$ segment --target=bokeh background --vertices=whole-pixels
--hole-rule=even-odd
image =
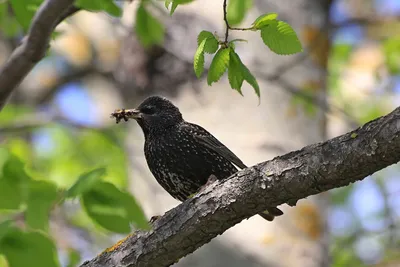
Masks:
[[[390,111],[400,104],[400,0],[253,0],[253,5],[240,25],[247,26],[261,13],[275,12],[295,28],[305,49],[303,53],[291,56],[279,56],[272,53],[254,32],[231,32],[231,38],[244,38],[250,42],[237,44],[237,52],[259,81],[261,89],[261,105],[251,87],[245,85],[243,97],[229,87],[226,77],[209,88],[204,78],[195,78],[192,64],[197,34],[202,30],[216,31],[222,36],[224,28],[221,0],[198,0],[179,7],[171,17],[161,1],[157,1],[148,8],[158,22],[148,28],[149,39],[159,44],[144,47],[138,38],[135,26],[138,2],[117,2],[123,9],[123,18],[116,18],[104,13],[79,12],[60,25],[48,54],[24,80],[0,115],[0,166],[10,154],[19,157],[32,177],[53,182],[60,188],[69,188],[82,173],[100,167],[106,167],[107,173],[104,179],[131,193],[147,218],[161,214],[178,204],[155,182],[146,165],[143,153],[143,136],[135,122],[116,124],[109,114],[116,108],[133,108],[147,96],[156,94],[166,96],[179,106],[186,120],[202,125],[229,147],[249,166],[279,155],[344,133]],[[397,164],[355,184],[300,201],[296,208],[282,207],[286,214],[272,223],[254,217],[238,225],[179,262],[176,266],[336,266],[400,266],[400,168]],[[126,235],[113,233],[100,226],[83,211],[79,201],[72,200],[52,209],[50,219],[50,234],[57,245],[58,256],[62,266],[71,266],[93,257]],[[0,1],[1,9],[9,14],[0,22],[0,66],[22,39],[23,33],[6,1]],[[0,212],[0,220],[11,217],[24,228],[24,216]],[[0,257],[0,266],[7,266],[6,261]],[[206,58],[207,67],[211,58]]]

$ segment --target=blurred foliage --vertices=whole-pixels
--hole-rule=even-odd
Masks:
[[[1,132],[0,165],[0,267],[12,267],[29,266],[33,261],[38,266],[60,266],[55,229],[51,229],[60,212],[68,225],[97,236],[129,232],[132,227],[145,229],[149,227],[140,206],[132,195],[125,190],[128,186],[127,159],[121,140],[126,136],[114,128],[93,128],[65,123],[54,122],[21,130]],[[318,62],[326,63],[325,54],[330,51],[327,78],[330,104],[353,117],[359,125],[386,113],[391,107],[392,92],[370,91],[354,96],[343,85],[343,78],[351,67],[351,58],[359,48],[355,43],[335,42],[330,46],[323,47],[315,56]],[[235,42],[244,40],[222,40],[209,31],[201,31],[198,36],[198,47],[194,57],[194,71],[199,78],[204,71],[205,54],[213,54],[213,59],[207,76],[208,84],[216,83],[226,71],[231,87],[241,93],[242,82],[247,81],[259,96],[260,90],[257,81],[235,51]],[[330,191],[332,207],[342,208],[350,213],[351,225],[338,236],[333,236],[331,252],[334,267],[349,266],[366,266],[354,246],[363,237],[372,233],[365,226],[349,203],[355,191],[355,185]],[[302,52],[302,46],[294,30],[285,22],[278,20],[276,12],[259,16],[247,30],[256,31],[266,46],[275,53],[285,55]],[[0,0],[0,31],[3,37],[20,38],[28,29],[32,18],[43,0]],[[166,29],[154,12],[155,1],[142,0],[136,12],[135,31],[141,44],[146,47],[163,44]],[[322,81],[311,81],[299,86],[299,94],[293,94],[292,106],[302,108],[307,115],[314,117],[319,107],[312,99],[323,86]],[[392,76],[400,75],[400,36],[387,36],[379,41],[384,57],[384,66]],[[0,129],[13,128],[15,122],[36,114],[33,108],[20,105],[8,105],[0,114]],[[121,3],[110,0],[76,0],[77,6],[90,11],[103,11],[114,17],[122,16]],[[232,27],[243,22],[248,12],[253,6],[253,0],[228,0],[227,19]],[[400,261],[398,250],[399,240],[388,242],[388,238],[396,235],[379,240],[385,248],[381,261]],[[82,257],[80,249],[67,247],[66,266],[70,267],[77,266]],[[165,5],[172,15],[179,5],[189,4],[194,0],[166,0]],[[302,29],[310,36],[305,44],[311,47],[320,29]],[[372,217],[386,220],[389,208],[386,202],[385,210]],[[388,198],[380,179],[375,176],[382,198]],[[43,141],[36,140],[37,135]]]

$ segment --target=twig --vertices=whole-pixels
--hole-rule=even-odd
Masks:
[[[227,0],[224,0],[223,5],[223,13],[224,21],[226,25],[225,36],[224,40],[224,44],[226,45],[228,44],[229,30],[233,30],[242,31],[252,30],[252,27],[244,28],[231,27],[228,21],[227,16]]]
[[[34,17],[31,24],[28,35],[24,38],[22,42],[13,52],[8,60],[0,70],[0,111],[2,110],[10,95],[37,63],[44,57],[49,45],[50,38],[54,29],[62,20],[80,10],[72,6],[75,0],[47,0],[41,4],[41,5]]]

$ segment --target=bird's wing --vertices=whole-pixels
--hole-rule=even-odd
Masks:
[[[187,122],[181,126],[182,130],[191,132],[199,142],[208,148],[214,151],[238,167],[242,169],[247,167],[236,155],[217,139],[205,129],[198,125]]]

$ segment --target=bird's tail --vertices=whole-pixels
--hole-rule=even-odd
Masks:
[[[265,219],[269,221],[273,221],[276,216],[280,216],[284,214],[283,213],[279,208],[275,207],[270,207],[272,208],[268,208],[264,211],[258,214],[259,215]]]

